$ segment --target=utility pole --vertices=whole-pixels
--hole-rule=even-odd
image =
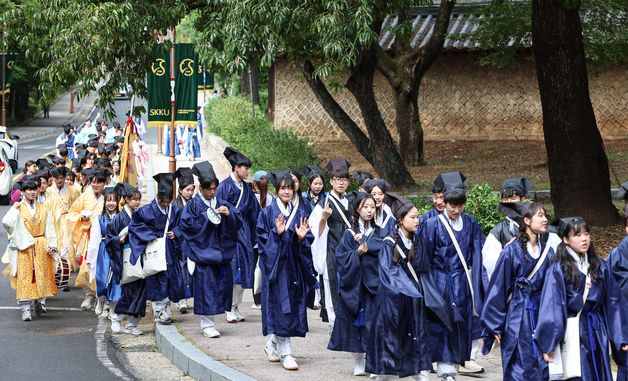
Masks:
[[[171,98],[171,113],[170,136],[170,145],[169,168],[169,172],[174,174],[176,170],[175,143],[176,136],[175,135],[175,65],[175,54],[176,32],[176,28],[174,25],[171,30],[171,44],[172,42],[170,53],[170,76]]]

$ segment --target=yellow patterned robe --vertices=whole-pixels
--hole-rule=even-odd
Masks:
[[[35,214],[31,216],[27,203],[23,203],[20,209],[20,215],[26,228],[33,237],[35,241],[34,245],[24,250],[19,251],[18,258],[18,268],[16,276],[16,300],[21,301],[32,300],[54,296],[58,292],[55,283],[55,266],[53,257],[47,253],[48,247],[56,247],[57,243],[56,233],[46,204],[38,204],[36,201]]]
[[[65,185],[65,193],[60,193],[54,182],[46,191],[46,201],[50,203],[49,207],[53,214],[54,220],[53,220],[58,237],[58,251],[61,255],[66,254],[70,264],[72,271],[76,271],[75,260],[76,255],[74,245],[70,244],[71,240],[69,236],[67,226],[68,224],[66,218],[71,206],[81,193],[76,188]]]
[[[82,259],[75,285],[78,287],[88,287],[94,292],[96,288],[95,281],[89,282],[89,267],[86,260],[87,249],[89,240],[89,231],[93,223],[97,223],[98,216],[102,213],[103,205],[103,199],[102,195],[96,198],[92,190],[91,186],[87,186],[82,194],[76,200],[72,205],[66,217],[68,232],[68,237],[70,237],[70,244],[74,246],[76,258],[81,257]],[[89,221],[84,221],[81,217],[81,212],[86,210],[93,211]]]

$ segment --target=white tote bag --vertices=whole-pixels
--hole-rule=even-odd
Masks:
[[[579,321],[582,310],[576,316],[567,319],[564,339],[558,344],[554,350],[554,362],[549,364],[550,380],[565,380],[577,377],[581,377],[580,339],[580,330]],[[585,288],[583,296],[583,309],[588,296],[591,282],[591,278],[587,276],[585,282]]]
[[[132,249],[126,244],[123,250],[123,260],[122,279],[120,280],[120,284],[126,284],[144,278],[144,273],[142,269],[141,262],[142,261],[138,258],[137,264],[133,265],[131,264],[130,260]]]
[[[143,270],[145,277],[151,276],[163,271],[167,271],[166,252],[166,241],[167,237],[166,234],[168,230],[171,209],[170,205],[167,212],[167,219],[164,231],[163,236],[148,243],[143,258]]]

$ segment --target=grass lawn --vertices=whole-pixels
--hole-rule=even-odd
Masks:
[[[547,162],[547,155],[543,141],[519,140],[508,140],[504,141],[426,141],[425,154],[429,166],[419,167],[411,167],[410,170],[417,183],[416,189],[406,189],[405,193],[419,194],[430,192],[433,180],[441,172],[459,170],[466,176],[468,184],[488,183],[497,191],[505,178],[516,177],[525,177],[532,180],[535,190],[550,189]],[[347,158],[351,165],[351,171],[364,170],[376,173],[348,140],[314,145],[315,150],[324,165],[330,158],[340,156]],[[616,188],[622,182],[628,180],[628,138],[626,139],[605,141],[611,176],[611,187]],[[621,226],[594,229],[593,234],[594,242],[599,252],[605,255],[612,247],[616,246],[625,234]],[[554,211],[551,205],[546,205],[550,214]]]

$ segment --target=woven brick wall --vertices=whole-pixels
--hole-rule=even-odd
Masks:
[[[448,54],[440,57],[428,72],[421,85],[420,105],[422,122],[426,140],[455,139],[474,140],[497,139],[543,139],[541,105],[533,62],[524,61],[516,68],[499,69],[478,64],[476,55],[462,55]],[[275,82],[275,127],[282,128],[290,126],[300,135],[307,136],[316,141],[347,139],[344,134],[327,114],[303,79],[297,68],[284,61],[276,63]],[[591,97],[595,111],[598,125],[605,139],[628,138],[628,65],[620,65],[591,78],[589,83]],[[394,124],[395,112],[389,85],[381,75],[377,74],[375,81],[377,99],[384,118],[396,139]],[[342,91],[333,95],[353,119],[363,128],[363,123],[356,103],[350,93]]]

